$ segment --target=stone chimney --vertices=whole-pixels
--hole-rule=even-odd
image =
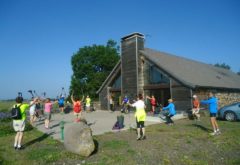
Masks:
[[[141,61],[140,57],[139,56],[139,50],[143,50],[144,48],[144,35],[140,33],[135,32],[122,38],[121,41],[121,63],[122,87],[122,94],[123,98],[126,94],[130,99],[134,99],[137,94],[143,90],[139,88],[139,80],[141,80],[140,72],[141,72],[139,68]]]

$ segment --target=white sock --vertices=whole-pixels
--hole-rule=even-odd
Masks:
[[[14,143],[14,147],[17,147],[17,143]]]
[[[218,129],[215,131],[219,132],[221,130]]]
[[[21,145],[19,143],[18,148],[21,148]]]
[[[214,130],[215,134],[217,131],[218,130]]]

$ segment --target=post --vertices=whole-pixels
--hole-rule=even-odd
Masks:
[[[65,122],[63,120],[60,122],[61,136],[61,141],[64,141],[64,126]]]

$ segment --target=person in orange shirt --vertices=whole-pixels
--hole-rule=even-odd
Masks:
[[[200,116],[199,112],[200,108],[200,103],[197,97],[197,95],[193,95],[193,103],[192,114],[194,118],[196,118],[199,122],[200,120]]]

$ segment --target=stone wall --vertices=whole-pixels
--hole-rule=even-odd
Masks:
[[[239,93],[225,92],[218,92],[217,91],[216,96],[219,100],[219,107],[223,107],[223,106],[231,104],[236,102],[240,102],[240,91]]]
[[[193,94],[196,94],[198,96],[199,100],[207,99],[207,95],[209,91],[213,91],[213,92],[218,99],[219,101],[219,108],[220,108],[227,105],[237,102],[240,102],[240,90],[239,92],[237,91],[218,90],[201,89],[199,89],[194,91],[193,90]]]

